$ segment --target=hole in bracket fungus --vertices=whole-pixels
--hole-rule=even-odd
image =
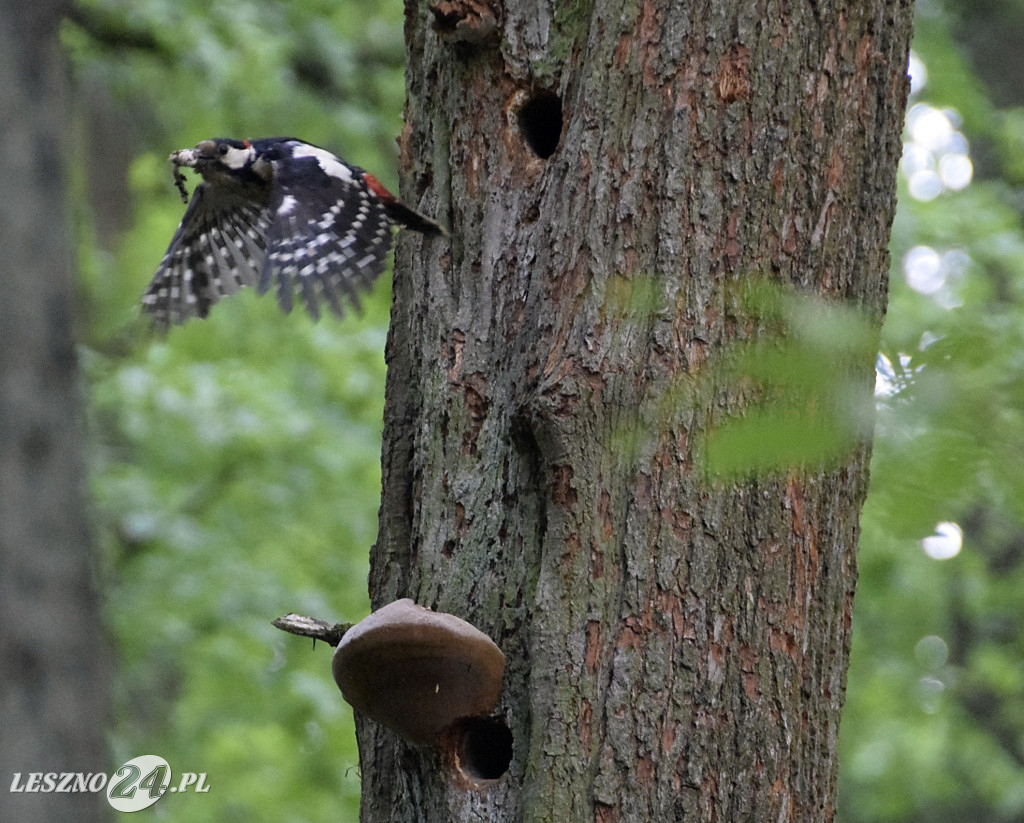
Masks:
[[[498,780],[508,771],[513,755],[513,735],[502,719],[476,717],[463,719],[459,724],[457,740],[454,750],[456,769],[466,778],[475,783],[479,783]]]
[[[529,147],[540,159],[546,159],[553,155],[559,144],[563,123],[561,101],[555,93],[548,91],[542,91],[533,96],[520,110],[518,117],[520,128]]]

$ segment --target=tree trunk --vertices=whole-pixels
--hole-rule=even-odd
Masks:
[[[667,0],[563,2],[448,0],[431,4],[407,1],[408,123],[402,142],[407,200],[450,222],[451,244],[404,235],[399,244],[388,362],[379,540],[372,553],[370,587],[374,607],[403,596],[468,619],[496,640],[508,658],[499,713],[514,738],[508,772],[456,768],[437,751],[413,748],[368,721],[359,722],[364,823],[389,820],[602,821],[825,821],[833,819],[837,736],[849,646],[859,512],[866,491],[869,444],[861,440],[828,468],[779,472],[739,482],[708,479],[699,460],[711,424],[742,412],[749,397],[734,387],[667,400],[681,380],[704,377],[726,345],[759,335],[736,295],[755,276],[862,308],[877,327],[883,317],[911,21],[911,0],[846,0],[672,3]],[[856,392],[870,399],[874,365],[868,358],[857,364]]]
[[[20,786],[28,784],[30,773],[109,772],[105,746],[110,662],[105,647],[86,518],[81,404],[72,331],[72,258],[66,211],[62,144],[67,122],[57,32],[64,4],[44,2],[0,4],[0,193],[0,259],[3,270],[3,293],[0,308],[0,674],[0,821],[96,821],[106,819],[111,811],[103,794],[10,791],[15,773],[21,773]]]

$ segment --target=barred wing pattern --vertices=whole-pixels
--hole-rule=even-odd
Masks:
[[[267,245],[266,237],[272,214],[268,208],[223,188],[204,184],[198,186],[153,280],[143,297],[143,308],[153,315],[154,325],[165,329],[172,324],[181,324],[191,317],[206,317],[212,305],[222,297],[233,294],[243,287],[255,285],[265,264]]]
[[[268,254],[259,285],[260,294],[275,288],[280,307],[286,312],[291,310],[294,291],[314,319],[319,318],[322,299],[338,317],[344,315],[343,305],[346,300],[359,310],[359,290],[368,290],[384,269],[392,240],[391,221],[381,201],[367,189],[360,170],[352,169],[352,176],[324,174],[316,157],[294,156],[275,162],[275,185],[270,206],[274,217],[267,234]]]
[[[205,182],[197,188],[159,269],[143,299],[144,309],[154,315],[155,325],[164,328],[196,316],[205,318],[214,302],[247,286],[257,286],[261,294],[273,288],[282,311],[290,312],[296,292],[312,318],[319,319],[321,300],[337,315],[343,316],[345,301],[359,309],[358,291],[369,289],[384,268],[392,240],[390,208],[400,208],[399,221],[418,219],[414,226],[421,231],[444,231],[400,204],[372,178],[323,149],[290,139],[256,142],[273,169],[266,182],[235,169],[239,182],[222,182],[230,173],[217,166],[218,176],[207,170],[215,182]],[[197,151],[188,150],[187,159],[193,162]],[[248,157],[248,147],[233,150]]]

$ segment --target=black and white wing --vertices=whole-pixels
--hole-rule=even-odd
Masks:
[[[391,221],[380,198],[369,189],[364,171],[346,164],[325,150],[295,141],[290,150],[274,161],[274,183],[269,204],[270,224],[266,234],[267,252],[259,285],[260,294],[274,288],[280,307],[287,312],[291,309],[295,291],[313,318],[319,318],[321,298],[339,317],[343,315],[345,301],[359,309],[359,291],[368,290],[384,269],[392,240]]]
[[[162,328],[183,323],[191,316],[206,317],[212,305],[222,297],[233,294],[243,287],[257,284],[266,260],[267,232],[272,216],[267,206],[242,197],[229,188],[202,183],[196,190],[155,276],[142,299],[144,310],[153,315],[154,325]]]

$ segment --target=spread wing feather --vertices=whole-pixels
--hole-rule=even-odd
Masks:
[[[155,276],[142,299],[144,309],[153,315],[154,324],[162,328],[181,323],[193,316],[205,317],[214,303],[222,297],[234,293],[244,286],[253,285],[264,264],[267,246],[266,235],[271,215],[267,207],[243,198],[224,188],[202,183],[196,190]]]
[[[267,235],[267,253],[259,285],[261,294],[274,286],[281,309],[290,312],[295,291],[311,316],[318,319],[322,300],[336,315],[343,316],[343,297],[358,310],[360,290],[368,290],[384,269],[392,238],[391,221],[379,199],[368,190],[358,177],[344,178],[325,173],[314,157],[289,157],[275,162],[275,185],[269,207],[274,216]]]

